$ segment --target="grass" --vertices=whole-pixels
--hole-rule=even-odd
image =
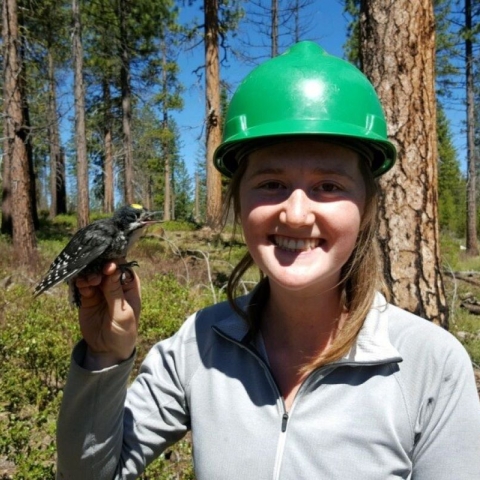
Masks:
[[[480,369],[480,316],[471,313],[461,305],[467,299],[480,302],[480,257],[471,257],[462,249],[463,241],[444,234],[441,240],[441,248],[444,272],[444,284],[450,312],[450,331],[460,339],[470,355],[475,365]],[[462,274],[468,271],[468,275]]]
[[[33,287],[48,268],[50,262],[65,245],[75,229],[73,217],[63,216],[52,222],[42,219],[42,229],[38,236],[39,262],[32,267],[17,268],[12,264],[13,250],[7,238],[0,237],[0,389],[0,479],[50,480],[54,478],[55,462],[55,423],[62,397],[62,391],[68,369],[71,349],[80,337],[75,310],[68,305],[66,287],[60,286],[35,299],[32,295]],[[148,236],[141,239],[130,257],[139,261],[142,280],[143,305],[138,350],[139,362],[154,343],[173,334],[189,314],[202,307],[225,298],[225,287],[228,273],[245,253],[245,247],[237,234],[233,239],[231,233],[217,235],[193,225],[176,222],[169,222],[148,230]],[[450,320],[451,331],[460,338],[476,364],[480,366],[480,318],[461,307],[462,300],[467,297],[480,299],[480,285],[469,283],[456,277],[445,276],[445,286],[451,311]],[[165,453],[150,466],[142,478],[164,480],[176,478],[186,480],[194,478],[191,460],[191,443],[188,437]],[[461,251],[459,241],[445,236],[441,246],[446,270],[452,272],[467,271],[480,273],[480,258],[468,258]],[[246,279],[253,283],[258,279],[258,274],[253,268]]]

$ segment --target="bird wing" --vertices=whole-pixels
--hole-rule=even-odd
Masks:
[[[52,263],[47,273],[41,282],[35,288],[34,295],[38,296],[46,290],[55,286],[64,281],[66,281],[78,274],[99,257],[110,247],[112,242],[114,225],[110,222],[104,220],[95,222],[81,229],[74,235],[66,246]]]

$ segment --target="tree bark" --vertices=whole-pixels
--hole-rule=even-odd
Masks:
[[[161,48],[162,60],[162,96],[164,100],[162,103],[163,114],[162,125],[162,148],[164,167],[164,204],[163,221],[169,221],[172,219],[171,210],[172,207],[171,202],[172,198],[171,185],[171,148],[170,150],[171,140],[168,135],[169,127],[169,119],[167,102],[168,94],[168,85],[166,47],[165,43],[163,43]]]
[[[465,25],[467,33],[465,41],[466,82],[467,128],[467,221],[466,243],[467,253],[472,256],[477,256],[479,252],[477,236],[477,218],[476,195],[476,165],[475,142],[475,104],[474,97],[475,93],[474,86],[474,62],[472,41],[469,34],[472,29],[472,4],[471,0],[465,0]]]
[[[198,172],[195,172],[195,191],[194,212],[194,221],[198,223],[200,220],[200,178]]]
[[[206,71],[206,149],[207,195],[207,201],[206,222],[208,226],[214,229],[218,228],[221,222],[222,206],[221,175],[215,168],[213,162],[213,156],[215,149],[221,144],[221,120],[220,97],[219,61],[218,40],[219,32],[218,9],[218,0],[204,0],[205,22],[205,49]]]
[[[271,57],[273,58],[278,55],[278,0],[271,0]]]
[[[59,156],[57,166],[57,214],[67,214],[67,205],[66,182],[65,155],[65,151],[63,147],[60,147]]]
[[[121,50],[120,55],[121,59],[120,78],[121,87],[122,107],[123,146],[124,152],[124,191],[125,203],[131,204],[135,202],[134,195],[133,149],[132,142],[131,126],[132,120],[131,97],[131,84],[130,61],[130,56],[128,40],[128,31],[126,23],[127,8],[125,0],[120,0],[120,7],[119,15],[120,25],[120,46]]]
[[[48,107],[48,129],[50,162],[50,194],[51,198],[50,207],[50,217],[52,218],[61,213],[66,213],[65,195],[62,194],[62,190],[65,189],[65,175],[62,169],[61,147],[60,146],[58,122],[56,94],[55,67],[53,53],[49,49],[48,56],[48,82],[49,86]]]
[[[75,137],[77,160],[77,223],[78,229],[86,226],[89,222],[89,191],[88,164],[86,144],[85,101],[85,93],[83,75],[83,53],[80,10],[79,3],[82,0],[72,0],[73,28],[73,51],[74,73],[75,119]]]
[[[103,97],[104,103],[104,146],[105,152],[103,174],[104,193],[103,204],[104,213],[113,213],[114,209],[114,170],[113,149],[112,126],[111,103],[110,86],[109,88],[108,80],[104,78],[102,82]]]
[[[1,233],[9,236],[13,235],[12,216],[11,179],[11,156],[10,149],[11,151],[9,136],[10,133],[5,124],[4,131],[4,153],[2,161],[2,204],[1,208],[2,212],[1,220]],[[4,118],[4,123],[8,122],[6,115]],[[5,99],[6,97],[6,91],[5,93]]]
[[[22,62],[20,52],[20,38],[18,25],[17,0],[4,0],[2,11],[2,36],[4,44],[4,131],[5,141],[4,162],[8,169],[7,183],[3,195],[8,204],[8,212],[12,214],[12,206],[15,205],[15,214],[11,215],[12,237],[16,261],[23,263],[30,263],[36,254],[36,241],[33,215],[32,192],[32,180],[30,171],[27,144],[28,130],[24,113],[25,98],[23,98],[24,90],[22,86]]]
[[[24,35],[20,35],[19,38],[20,45],[18,61],[23,74],[18,77],[18,83],[20,91],[20,95],[22,102],[23,128],[25,132],[24,142],[27,154],[27,163],[26,167],[29,178],[29,190],[31,210],[31,214],[35,230],[39,229],[39,222],[37,210],[37,206],[36,177],[34,169],[33,150],[32,139],[30,134],[31,130],[30,111],[27,96],[27,76],[26,65],[23,60],[25,56],[26,46],[27,41]],[[18,12],[18,24],[19,32],[24,31],[24,15],[21,13],[25,11],[21,8]]]
[[[434,76],[435,48],[435,28],[432,0],[419,0],[412,2],[408,0],[362,0],[360,21],[361,33],[361,64],[363,70],[373,83],[385,108],[390,137],[398,148],[398,158],[396,167],[381,179],[380,224],[378,238],[383,254],[383,271],[393,302],[399,306],[448,328],[448,313],[440,265],[438,214],[436,129],[436,106]]]
[[[168,221],[172,219],[171,216],[171,181],[170,160],[170,156],[168,151],[164,151],[164,205],[163,220]]]

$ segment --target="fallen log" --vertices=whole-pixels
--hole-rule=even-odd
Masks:
[[[444,270],[443,273],[444,274],[458,280],[460,280],[473,285],[480,287],[480,280],[478,280],[474,278],[471,277],[475,276],[480,275],[480,272],[454,272],[446,270]]]
[[[467,310],[471,313],[476,315],[480,315],[480,305],[467,303],[462,302],[460,305],[461,307],[466,309]]]

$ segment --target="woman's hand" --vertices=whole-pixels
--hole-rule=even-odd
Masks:
[[[81,306],[79,310],[79,317],[81,332],[88,346],[87,352],[83,366],[90,370],[97,370],[109,367],[129,358],[135,349],[141,305],[139,277],[132,271],[133,276],[129,282],[120,283],[121,272],[116,266],[125,263],[125,259],[118,259],[117,261],[106,264],[103,270],[103,274],[94,274],[87,277],[80,277],[75,281],[81,296]]]

